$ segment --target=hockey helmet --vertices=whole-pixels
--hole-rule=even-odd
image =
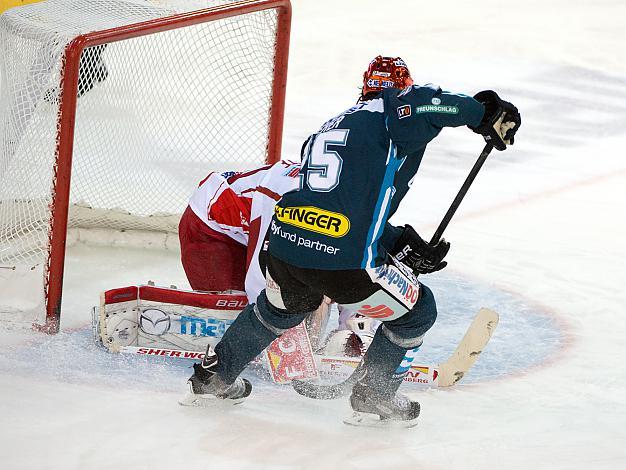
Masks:
[[[378,93],[384,88],[394,88],[403,89],[413,84],[413,81],[406,63],[399,57],[384,57],[379,55],[371,61],[363,76],[363,86],[361,96],[362,98],[371,93]]]

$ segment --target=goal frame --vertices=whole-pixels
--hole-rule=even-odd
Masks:
[[[243,0],[233,3],[184,13],[110,29],[83,34],[76,37],[66,46],[62,60],[62,74],[60,86],[60,102],[57,123],[57,137],[52,185],[54,189],[50,206],[50,221],[48,251],[44,282],[46,313],[44,325],[35,324],[33,328],[46,333],[53,334],[59,331],[60,323],[69,209],[75,124],[78,93],[79,65],[82,51],[87,48],[203,23],[265,10],[277,9],[277,19],[273,82],[268,124],[267,163],[274,163],[280,159],[282,139],[291,20],[291,0]]]

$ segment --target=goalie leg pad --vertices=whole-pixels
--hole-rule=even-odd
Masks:
[[[214,347],[219,359],[216,372],[226,383],[232,383],[252,360],[277,338],[287,330],[301,323],[307,314],[290,314],[275,307],[268,301],[264,289],[259,296],[256,304],[248,305],[239,315],[236,320],[228,329],[219,343]]]

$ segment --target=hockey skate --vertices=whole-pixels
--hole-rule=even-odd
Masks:
[[[209,344],[202,363],[193,365],[194,369],[194,373],[187,382],[188,392],[179,402],[182,406],[212,406],[219,403],[230,404],[239,404],[251,393],[252,387],[251,383],[247,380],[242,378],[237,378],[234,383],[228,384],[223,381],[216,375],[215,370],[219,359]]]
[[[356,426],[387,427],[412,427],[417,425],[417,419],[420,413],[420,406],[418,402],[411,400],[403,394],[396,393],[391,399],[377,394],[370,388],[358,382],[354,387],[350,398],[350,402],[353,412],[348,418],[344,419],[344,423]]]

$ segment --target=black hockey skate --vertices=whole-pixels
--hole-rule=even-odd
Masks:
[[[347,424],[358,426],[388,426],[411,427],[417,425],[417,419],[420,413],[420,406],[417,401],[413,401],[404,395],[396,393],[392,399],[380,395],[370,388],[358,382],[354,387],[350,399],[350,403],[353,410],[352,415],[343,421]]]
[[[215,372],[218,361],[217,356],[209,344],[202,363],[193,365],[194,373],[190,378],[187,383],[189,390],[186,396],[178,402],[185,406],[211,406],[219,402],[233,404],[241,403],[251,393],[252,387],[251,383],[247,380],[242,378],[237,378],[234,383],[230,384],[225,383]]]

